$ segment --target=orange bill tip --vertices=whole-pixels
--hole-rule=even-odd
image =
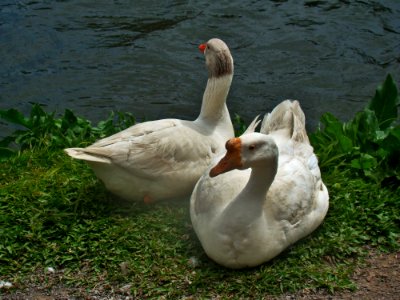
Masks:
[[[240,138],[234,138],[229,140],[226,144],[227,153],[225,155],[219,162],[219,163],[210,170],[209,175],[210,177],[214,177],[226,172],[242,167],[241,154],[241,142]]]

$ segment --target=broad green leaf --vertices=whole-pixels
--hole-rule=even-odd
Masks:
[[[386,78],[385,82],[376,89],[375,95],[372,99],[367,108],[374,111],[378,120],[380,125],[380,129],[384,130],[391,125],[393,121],[397,118],[397,105],[400,103],[397,87],[390,73]]]
[[[348,153],[352,150],[354,145],[352,140],[348,137],[344,135],[338,135],[337,138],[339,142],[340,148],[341,146],[342,153]]]
[[[400,154],[400,124],[396,127],[391,129],[385,138],[379,143],[381,147],[389,151],[390,153],[395,152]]]
[[[376,155],[374,155],[381,159],[383,159],[387,158],[388,154],[389,156],[390,151],[388,151],[383,148],[379,148],[376,152]]]
[[[343,135],[343,124],[334,116],[330,113],[326,113],[321,117],[321,121],[324,126],[324,127],[323,131],[333,140],[337,140],[337,137]]]
[[[378,143],[386,138],[389,133],[389,131],[383,131],[379,130],[377,131],[376,132],[376,142],[378,142]]]
[[[74,124],[78,122],[78,120],[77,118],[71,110],[67,109],[66,108],[63,119],[61,120],[67,124]]]
[[[355,143],[361,148],[361,152],[368,152],[375,147],[374,141],[377,140],[377,131],[379,131],[379,124],[374,111],[367,109],[358,112],[353,120],[345,124],[345,131],[347,136]]]
[[[0,118],[4,119],[4,120],[14,124],[21,125],[29,128],[29,124],[28,119],[24,117],[24,115],[17,110],[15,109],[10,109],[6,110],[0,110]]]
[[[354,168],[364,170],[372,169],[376,167],[377,166],[377,162],[376,158],[368,154],[364,154],[364,153],[360,155],[360,157],[351,161],[351,166]]]

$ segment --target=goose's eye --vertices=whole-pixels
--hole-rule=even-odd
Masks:
[[[252,145],[251,145],[247,148],[251,151],[254,150],[256,147],[254,144]]]

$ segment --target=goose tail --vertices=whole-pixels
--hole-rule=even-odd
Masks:
[[[63,150],[67,153],[65,154],[67,154],[73,158],[86,161],[104,163],[108,164],[112,162],[111,161],[109,157],[104,153],[102,153],[101,149],[93,148],[94,149],[86,148],[68,148]]]
[[[309,142],[305,126],[305,116],[297,100],[285,100],[275,107],[271,112],[266,114],[263,119],[261,126],[261,132],[265,134],[270,134],[273,132],[278,131],[285,132],[286,137],[298,142]]]

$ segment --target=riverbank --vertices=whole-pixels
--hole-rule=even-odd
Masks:
[[[114,122],[103,122],[96,127],[68,112],[60,119],[37,108],[30,118],[13,111],[2,112],[1,116],[21,123],[26,129],[2,141],[0,172],[0,279],[12,286],[0,288],[3,299],[13,299],[20,293],[38,290],[39,297],[47,297],[48,291],[67,293],[65,299],[86,296],[99,299],[113,293],[119,297],[148,298],[260,298],[267,296],[303,295],[309,291],[317,295],[332,295],[356,291],[358,280],[370,275],[357,275],[363,263],[371,253],[384,253],[391,253],[391,262],[397,257],[400,233],[399,218],[400,214],[399,159],[397,144],[400,140],[397,107],[399,103],[397,87],[389,75],[365,110],[358,112],[350,122],[342,123],[328,113],[321,121],[325,128],[309,134],[320,163],[322,175],[330,194],[330,208],[322,225],[308,237],[297,243],[269,262],[255,268],[236,271],[226,269],[212,262],[204,253],[191,226],[188,201],[175,201],[150,205],[122,202],[107,192],[84,162],[72,160],[61,149],[68,143],[86,143],[111,131]],[[17,152],[9,147],[13,141],[21,147]],[[133,120],[129,118],[122,118],[121,126]]]

